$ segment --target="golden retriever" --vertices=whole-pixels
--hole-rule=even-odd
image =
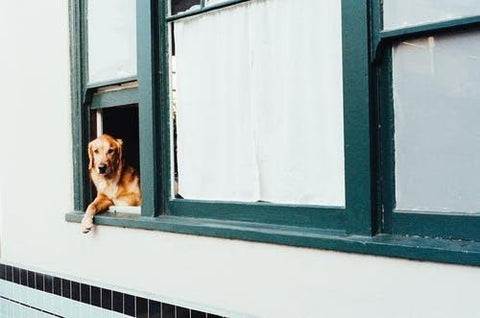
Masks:
[[[90,203],[82,220],[82,233],[88,233],[93,227],[93,217],[98,213],[107,210],[111,205],[126,206],[139,206],[141,203],[141,193],[139,176],[135,169],[124,164],[122,155],[123,151],[123,143],[121,139],[116,139],[109,135],[105,134],[95,139],[88,144],[89,168],[90,177],[95,186],[97,191],[97,195],[93,202]]]

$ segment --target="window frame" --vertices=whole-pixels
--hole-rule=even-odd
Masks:
[[[74,211],[84,211],[93,198],[92,186],[88,174],[88,159],[85,148],[90,140],[92,128],[94,124],[91,117],[91,112],[113,107],[119,107],[134,104],[138,104],[139,121],[146,120],[153,121],[149,117],[149,102],[142,93],[140,86],[140,71],[137,67],[137,75],[104,81],[89,83],[88,78],[88,0],[70,0],[71,59],[72,114],[72,135],[74,143],[73,151],[74,171]],[[149,166],[142,161],[142,157],[148,160],[150,149],[146,150],[140,142],[140,166],[145,168],[145,174],[153,173]],[[138,86],[96,94],[97,89],[112,87],[119,85],[131,83],[136,81]],[[150,136],[149,132],[144,129],[139,130],[140,139],[147,140]],[[137,13],[137,30],[145,22],[151,23],[151,21],[139,21]],[[150,184],[142,182],[141,187],[148,188]],[[148,107],[140,107],[140,101],[144,97],[143,104]],[[143,209],[140,211],[156,211],[153,209]],[[141,46],[137,38],[137,47]],[[142,82],[147,82],[144,77]],[[146,62],[150,60],[145,57]]]
[[[433,22],[388,30],[384,31],[381,19],[377,19],[375,28],[377,32],[374,38],[376,49],[374,59],[377,63],[378,93],[378,108],[380,127],[379,131],[381,146],[380,156],[382,164],[381,171],[383,185],[382,194],[382,206],[384,213],[384,222],[382,232],[401,235],[418,235],[426,237],[439,237],[443,238],[480,241],[480,213],[473,213],[430,211],[408,211],[395,209],[395,152],[394,128],[393,72],[392,49],[394,43],[405,40],[437,35],[449,34],[480,29],[480,15],[470,17],[458,18],[437,22]],[[380,13],[380,7],[377,1],[377,9]],[[382,14],[376,15],[381,18]]]
[[[373,224],[370,216],[371,206],[370,188],[372,171],[370,155],[369,133],[369,89],[368,76],[369,72],[368,59],[368,40],[365,21],[367,10],[365,3],[342,0],[342,29],[348,29],[350,32],[342,32],[342,43],[351,43],[343,53],[344,120],[345,184],[345,207],[318,206],[265,203],[234,202],[193,200],[173,198],[170,192],[170,187],[166,186],[164,195],[167,199],[165,208],[166,214],[184,217],[207,218],[211,219],[261,223],[292,226],[297,226],[343,230],[350,234],[371,235]],[[231,0],[209,6],[202,6],[198,9],[171,16],[167,14],[165,18],[165,24],[173,23],[178,20],[246,2],[249,0]],[[169,185],[171,179],[170,170],[164,172],[163,184]],[[164,161],[169,161],[170,153],[164,152]],[[354,27],[363,22],[365,29]],[[162,109],[169,107],[169,101],[163,101],[167,103]],[[361,44],[358,38],[363,39]]]
[[[379,103],[380,89],[378,66],[386,39],[379,29],[381,14],[380,0],[342,0],[342,23],[344,102],[345,189],[346,203],[345,211],[328,208],[324,210],[306,206],[291,210],[294,206],[257,203],[204,202],[170,199],[170,117],[168,53],[168,23],[175,18],[167,16],[167,1],[137,0],[137,66],[140,149],[141,183],[143,195],[141,215],[107,212],[95,216],[95,224],[209,236],[375,255],[480,266],[480,242],[451,240],[444,238],[414,237],[390,229],[383,224],[388,224],[388,214],[384,213],[385,206],[379,203],[385,194],[382,190],[381,174],[384,168],[380,159],[382,144],[377,126],[380,121]],[[72,113],[74,180],[74,210],[65,214],[67,222],[80,222],[90,197],[85,146],[88,142],[89,120],[85,105],[89,100],[88,90],[85,86],[85,0],[70,0],[72,80]],[[250,0],[234,0],[204,8],[202,12],[188,12],[188,15],[199,14]],[[294,221],[297,217],[307,221]],[[312,216],[321,215],[312,221]]]

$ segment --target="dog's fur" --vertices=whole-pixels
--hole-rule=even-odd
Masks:
[[[123,143],[121,139],[116,139],[111,136],[104,134],[95,139],[88,144],[89,168],[90,177],[95,186],[97,191],[97,195],[93,202],[89,205],[82,220],[82,233],[88,233],[93,227],[93,216],[98,213],[107,210],[111,205],[126,206],[139,206],[141,203],[141,193],[139,176],[135,169],[124,164],[123,159]]]

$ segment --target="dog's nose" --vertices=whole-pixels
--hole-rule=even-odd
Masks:
[[[104,174],[105,173],[107,169],[107,165],[105,164],[99,164],[98,169],[100,174]]]

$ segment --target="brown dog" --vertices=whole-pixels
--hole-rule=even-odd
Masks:
[[[90,177],[95,186],[97,191],[97,195],[93,202],[88,206],[85,215],[82,220],[82,233],[88,233],[93,227],[93,216],[98,213],[107,210],[111,205],[126,206],[139,206],[141,203],[141,197],[140,182],[138,174],[132,167],[124,165],[122,154],[123,144],[122,139],[116,139],[108,135],[104,134],[90,142],[88,146],[89,166]]]

